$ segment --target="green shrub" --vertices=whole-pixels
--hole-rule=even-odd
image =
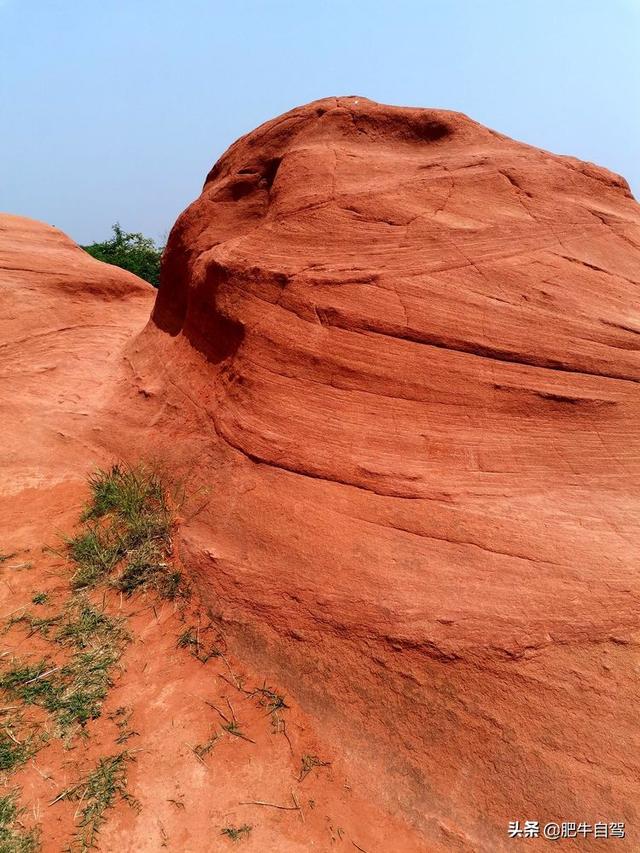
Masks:
[[[131,272],[150,283],[158,288],[161,260],[163,247],[157,246],[153,239],[146,237],[140,233],[125,233],[118,223],[112,226],[114,234],[112,238],[103,242],[82,246],[85,251],[98,260],[120,267]]]

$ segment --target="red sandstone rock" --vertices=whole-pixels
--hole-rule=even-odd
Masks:
[[[337,780],[321,789],[329,818],[342,802],[349,839],[367,851],[509,851],[508,820],[627,821],[628,837],[618,849],[638,849],[640,770],[638,722],[640,391],[640,211],[623,180],[600,168],[518,144],[452,112],[398,109],[347,97],[317,102],[282,116],[238,141],[213,168],[201,196],[179,219],[171,235],[152,323],[136,338],[150,305],[150,290],[128,275],[96,263],[55,230],[14,218],[0,219],[0,262],[3,291],[3,400],[8,439],[3,464],[2,528],[26,546],[35,525],[70,517],[86,470],[112,456],[156,455],[187,480],[196,507],[185,510],[179,551],[210,608],[223,616],[238,652],[306,709],[295,730],[313,726]],[[261,813],[257,818],[280,853],[328,848],[330,833]],[[235,777],[224,764],[224,783],[255,795],[278,780],[257,752]],[[147,682],[145,731],[156,725],[164,740],[180,703],[175,687],[165,707]],[[122,849],[123,837],[149,851],[154,810],[147,808],[134,827],[101,836],[107,850]],[[206,814],[182,829],[182,848],[208,843]],[[139,757],[138,786],[151,797],[151,754]],[[189,791],[205,790],[195,771],[184,784]],[[584,842],[563,841],[563,849],[585,849]],[[257,832],[246,851],[263,849]]]
[[[127,373],[122,358],[123,345],[143,327],[153,300],[153,287],[121,269],[97,262],[58,229],[30,219],[4,214],[0,215],[0,404],[2,408],[3,439],[0,448],[1,491],[0,524],[13,533],[17,516],[15,498],[22,490],[36,489],[55,492],[56,486],[83,481],[88,466],[105,457],[104,442],[95,414],[113,391],[116,380]]]
[[[153,322],[132,353],[139,375],[159,389],[148,414],[182,466],[195,466],[209,503],[182,531],[203,594],[224,615],[246,653],[275,666],[291,691],[322,720],[327,737],[341,746],[372,799],[404,814],[417,832],[416,850],[509,851],[508,820],[627,821],[629,850],[640,846],[638,687],[640,496],[640,211],[624,180],[596,166],[517,143],[454,112],[384,107],[358,97],[321,100],[270,121],[234,144],[210,172],[200,198],[181,215],[170,236]]]

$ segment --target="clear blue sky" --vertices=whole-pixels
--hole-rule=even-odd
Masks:
[[[0,209],[45,220],[62,228],[81,243],[105,238],[116,219],[128,230],[140,230],[157,238],[169,230],[179,212],[199,193],[206,172],[231,142],[266,119],[312,99],[332,95],[358,94],[389,103],[457,109],[504,133],[551,150],[595,161],[625,175],[637,193],[640,185],[640,0],[333,0],[62,0],[0,0]]]

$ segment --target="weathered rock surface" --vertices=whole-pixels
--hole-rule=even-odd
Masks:
[[[640,788],[638,641],[640,634],[640,211],[624,180],[601,168],[517,143],[453,112],[385,107],[357,97],[321,100],[269,122],[235,143],[210,172],[200,198],[181,215],[170,237],[153,322],[131,350],[144,423],[153,424],[153,441],[203,485],[203,508],[184,523],[184,548],[204,593],[254,660],[275,661],[290,690],[318,715],[328,737],[341,746],[369,797],[405,815],[417,831],[416,850],[508,851],[508,820],[627,821],[629,850],[638,848]]]
[[[105,457],[102,429],[95,416],[126,371],[123,361],[124,344],[143,328],[153,302],[154,288],[122,269],[97,262],[58,229],[28,218],[2,214],[0,218],[0,400],[3,440],[0,444],[1,493],[0,498],[0,524],[13,531],[17,516],[16,495],[36,488],[43,495],[59,486],[84,481],[86,469]]]
[[[84,734],[64,749],[56,738],[14,774],[0,773],[3,790],[19,790],[25,825],[40,824],[43,853],[67,849],[82,816],[77,804],[57,796],[95,768],[99,760],[131,748],[136,760],[128,769],[128,790],[141,806],[138,812],[115,797],[98,840],[101,853],[155,853],[164,848],[186,853],[225,849],[230,842],[221,833],[224,827],[255,827],[241,846],[248,853],[301,853],[335,844],[372,851],[384,848],[389,838],[398,852],[415,850],[415,832],[356,787],[348,758],[324,739],[312,717],[287,695],[286,729],[274,731],[274,714],[235,689],[228,669],[250,689],[267,685],[280,690],[271,666],[255,668],[226,648],[224,635],[215,638],[227,653],[205,665],[176,642],[192,619],[207,632],[206,613],[191,613],[146,595],[121,598],[117,612],[125,618],[130,639],[98,720],[90,722]],[[28,608],[35,592],[50,594],[49,616],[68,605],[69,564],[65,565],[61,536],[71,535],[87,497],[87,475],[98,465],[110,465],[116,456],[132,462],[153,457],[153,448],[174,466],[179,448],[171,439],[179,430],[161,431],[147,417],[154,400],[166,398],[151,383],[132,388],[132,370],[125,349],[147,323],[155,291],[150,286],[120,269],[95,261],[58,230],[33,220],[3,215],[0,219],[0,396],[2,423],[0,451],[0,625],[2,629],[2,669],[15,658],[38,660],[52,649],[36,631],[8,630],[11,620]],[[219,736],[221,719],[211,705],[227,709],[227,701],[237,709],[246,739]],[[136,739],[130,744],[114,723],[125,707],[130,711]],[[327,762],[301,778],[301,760],[306,754]],[[194,748],[217,735],[214,751],[203,759]],[[257,798],[285,806],[281,809],[246,803]],[[186,510],[197,508],[201,495],[191,495]],[[103,588],[94,602],[100,607],[110,595]],[[170,401],[160,409],[159,423],[165,424]],[[304,819],[292,808],[295,796],[303,809]],[[188,424],[189,411],[183,408],[177,416]],[[197,595],[189,603],[199,611]]]

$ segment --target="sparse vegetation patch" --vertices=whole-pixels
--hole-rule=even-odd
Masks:
[[[109,719],[115,722],[117,728],[119,733],[116,740],[116,744],[123,744],[132,737],[137,736],[140,734],[130,728],[130,724],[132,713],[132,709],[127,707],[119,707],[113,713],[109,715]]]
[[[237,841],[242,839],[248,837],[252,830],[252,826],[248,824],[244,824],[239,827],[226,827],[221,830],[221,834],[233,841]]]
[[[54,802],[65,799],[79,801],[83,804],[78,823],[80,828],[72,848],[84,852],[95,848],[99,831],[106,819],[105,812],[114,805],[115,799],[122,799],[137,809],[140,804],[127,792],[127,780],[126,765],[132,758],[128,752],[124,751],[113,756],[101,758],[96,768],[76,784],[61,793]]]
[[[28,612],[15,621],[28,623],[32,630],[38,630],[48,637],[54,625],[58,627],[54,639],[55,643],[71,650],[66,662],[58,663],[50,657],[44,657],[35,663],[15,658],[0,675],[0,687],[11,698],[19,699],[27,705],[37,705],[52,714],[57,723],[59,734],[65,737],[73,733],[76,728],[99,716],[102,703],[112,682],[110,671],[120,658],[127,638],[122,619],[115,619],[93,605],[83,596],[73,596],[63,612],[47,619],[36,619]]]
[[[323,761],[315,755],[308,754],[304,754],[301,759],[301,768],[298,781],[302,781],[315,767],[325,767],[330,765],[330,762]]]
[[[205,757],[220,739],[221,735],[218,733],[212,733],[212,735],[204,742],[193,747],[194,753],[201,759]]]
[[[258,704],[266,709],[268,714],[273,714],[288,707],[283,696],[270,688],[264,686],[256,689],[251,693],[258,696]]]
[[[173,517],[165,487],[159,475],[147,466],[116,466],[96,472],[90,479],[91,498],[82,515],[77,534],[66,541],[65,553],[73,565],[69,596],[62,607],[52,608],[49,593],[34,590],[30,599],[35,608],[20,607],[6,622],[5,631],[18,627],[27,628],[27,638],[36,634],[48,642],[50,647],[37,655],[3,656],[0,662],[0,690],[11,705],[0,708],[0,772],[6,777],[28,761],[53,736],[63,739],[68,747],[77,732],[87,735],[86,723],[99,717],[115,671],[129,638],[124,619],[108,613],[104,594],[101,607],[95,603],[94,587],[111,587],[128,596],[145,589],[171,600],[188,593],[181,574],[173,569],[171,558]],[[132,755],[125,751],[101,758],[93,770],[53,800],[78,800],[76,819],[80,829],[69,850],[86,851],[97,848],[97,837],[108,809],[120,798],[135,806],[136,802],[127,792],[126,766]],[[0,853],[30,853],[39,847],[38,833],[24,828],[16,790],[0,800]],[[121,746],[137,733],[130,728],[131,708],[119,707],[110,716],[118,731],[114,741]],[[195,635],[196,652],[205,659],[214,655],[213,648],[200,648],[200,628]],[[203,755],[209,752],[219,735],[199,746]],[[53,731],[43,719],[42,710],[54,720]],[[0,563],[16,555],[2,553]]]
[[[39,846],[38,834],[36,829],[25,829],[21,821],[21,816],[24,810],[18,807],[18,791],[15,790],[5,795],[0,797],[0,853],[35,853]]]
[[[214,628],[211,624],[202,629],[200,625],[188,626],[177,638],[177,648],[187,648],[193,656],[203,663],[205,663],[212,658],[220,657],[222,653],[217,643],[210,640],[209,635]]]
[[[25,724],[21,715],[14,710],[2,711],[0,735],[0,773],[12,773],[22,765],[43,746],[47,739],[46,735],[36,732],[34,726]]]
[[[67,541],[68,553],[76,567],[71,584],[77,589],[91,587],[105,581],[129,596],[138,589],[153,589],[163,597],[171,599],[188,594],[182,575],[171,567],[173,516],[162,479],[156,472],[147,467],[114,465],[110,469],[97,471],[90,479],[92,498],[82,516],[83,527],[75,537]]]

